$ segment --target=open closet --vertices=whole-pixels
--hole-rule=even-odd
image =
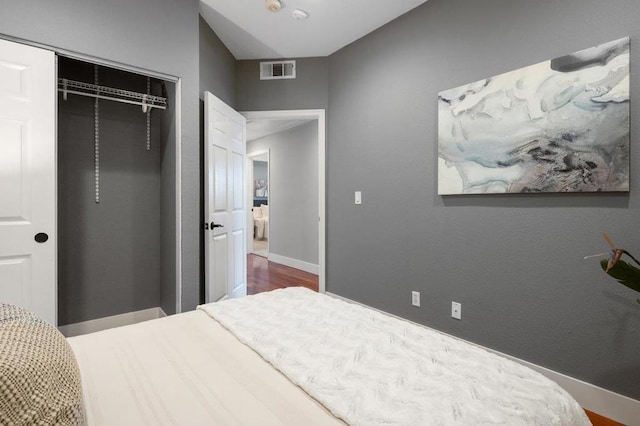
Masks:
[[[70,58],[58,56],[57,102],[57,135],[58,325],[62,326],[127,313],[160,308],[167,314],[175,313],[176,309],[176,86],[174,82]]]

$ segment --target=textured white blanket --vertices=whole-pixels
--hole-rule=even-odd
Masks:
[[[300,288],[290,288],[238,299],[228,300],[198,307],[213,317],[310,395],[322,403],[335,415],[352,425],[588,425],[589,421],[580,406],[560,387],[537,372],[478,347],[432,330],[356,305]]]

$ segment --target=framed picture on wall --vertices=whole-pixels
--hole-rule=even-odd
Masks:
[[[441,92],[438,97],[438,195],[465,194],[580,192],[629,192],[629,38],[627,37],[567,55]]]

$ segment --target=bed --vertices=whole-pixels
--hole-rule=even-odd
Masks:
[[[530,369],[455,338],[373,310],[301,288],[291,288],[200,306],[197,310],[165,318],[67,339],[75,355],[82,380],[82,395],[86,420],[89,425],[351,425],[589,425],[589,421],[577,402],[556,384]]]

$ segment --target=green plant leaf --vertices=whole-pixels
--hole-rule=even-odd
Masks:
[[[640,293],[640,269],[633,266],[622,260],[619,260],[607,273],[612,277],[618,280],[618,282]],[[601,268],[606,271],[608,260],[604,259],[600,261]]]

